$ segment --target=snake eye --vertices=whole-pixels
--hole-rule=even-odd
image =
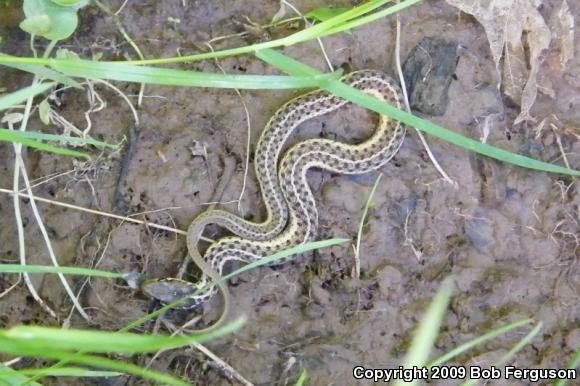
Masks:
[[[198,288],[192,283],[186,281],[175,279],[165,279],[163,280],[148,280],[143,282],[140,289],[144,294],[153,299],[155,299],[165,305],[177,302],[180,302],[173,308],[180,309],[192,309],[202,304],[204,300],[204,295],[205,291],[201,294],[197,294]]]

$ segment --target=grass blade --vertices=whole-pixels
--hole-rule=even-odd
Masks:
[[[19,143],[23,145],[31,148],[35,148],[40,150],[57,154],[88,159],[91,157],[88,154],[81,152],[51,145],[47,144],[28,138],[19,131],[7,130],[5,129],[0,131],[0,141],[5,141],[13,143]]]
[[[526,336],[522,339],[507,353],[499,359],[496,363],[496,365],[500,365],[505,363],[515,356],[522,348],[531,343],[531,342],[540,331],[543,325],[543,322],[539,322]]]
[[[52,60],[51,66],[57,70],[71,76],[77,76],[94,79],[105,79],[150,84],[201,87],[249,89],[287,89],[316,87],[320,82],[332,79],[336,79],[340,76],[339,72],[329,74],[310,76],[286,76],[238,75],[189,71],[131,65],[115,63],[105,63],[82,60]]]
[[[342,13],[315,25],[297,32],[283,39],[283,45],[288,46],[323,36],[329,31],[350,20],[356,18],[377,8],[393,0],[374,0],[363,4],[348,11]]]
[[[42,386],[41,384],[33,381],[22,374],[18,371],[11,368],[0,363],[0,384],[4,386],[20,386],[24,385],[37,386]]]
[[[422,2],[424,0],[405,0],[386,9],[371,14],[367,16],[361,17],[354,20],[351,20],[341,25],[339,25],[324,32],[320,37],[326,36],[342,32],[348,31],[352,29],[374,21],[387,16],[398,12],[409,7],[418,3]]]
[[[300,375],[299,378],[295,384],[295,386],[304,386],[306,382],[307,376],[307,371],[305,370],[303,370]]]
[[[355,89],[338,81],[331,81],[321,87],[324,89],[361,106],[400,121],[409,126],[414,127],[427,133],[470,151],[474,152],[502,161],[530,169],[569,175],[580,176],[580,171],[540,161],[504,150],[490,145],[484,144],[456,133],[452,131],[398,109],[379,100],[361,91]],[[257,57],[289,74],[298,75],[312,75],[320,73],[315,69],[275,51],[267,49],[256,53]]]
[[[71,267],[60,267],[36,265],[5,264],[4,264],[0,264],[0,273],[50,273],[55,274],[59,273],[69,275],[78,275],[110,278],[114,279],[123,277],[123,274],[106,271],[85,268]]]
[[[345,239],[335,238],[333,239],[311,242],[296,246],[276,253],[272,255],[246,265],[231,273],[222,277],[219,281],[225,281],[246,271],[254,269],[261,266],[274,263],[286,257],[302,253],[316,249],[324,248],[340,244],[345,242],[352,241],[349,239]]]
[[[531,342],[540,331],[544,323],[540,322],[522,339],[507,353],[494,363],[494,365],[499,367],[508,361],[513,357],[523,348]],[[469,386],[477,384],[479,380],[477,379],[469,379],[461,384],[461,386]]]
[[[78,354],[73,354],[51,350],[45,350],[29,354],[32,356],[76,363],[95,368],[101,368],[108,369],[127,374],[132,374],[144,378],[152,380],[164,385],[189,386],[190,384],[170,375],[148,369],[126,362],[121,362],[97,356]],[[57,370],[45,369],[39,369],[39,373]],[[34,386],[40,384],[32,383]],[[26,384],[31,384],[29,380]],[[24,385],[21,383],[19,386]]]
[[[403,365],[404,368],[408,369],[414,366],[420,368],[424,366],[429,356],[434,343],[439,333],[439,329],[446,311],[451,295],[451,280],[445,280],[430,304],[419,325],[418,329],[414,335]],[[393,386],[412,385],[417,384],[417,379],[407,382],[401,379],[397,379]]]
[[[37,83],[0,97],[0,111],[6,109],[23,102],[30,98],[42,93],[51,88],[56,83],[51,82],[47,83]]]
[[[74,59],[23,58],[8,56],[0,56],[0,64],[15,63],[29,63],[47,65],[67,75],[93,79],[103,79],[150,84],[201,87],[251,89],[286,89],[318,87],[321,82],[340,78],[341,70],[329,74],[301,75],[297,76],[261,75],[240,75],[200,72],[132,65],[127,62],[102,62]]]
[[[88,370],[83,368],[73,367],[63,367],[56,369],[34,369],[30,368],[17,370],[13,370],[15,373],[23,375],[31,375],[42,374],[46,376],[73,377],[107,377],[120,376],[125,374],[120,372],[102,371]],[[4,380],[5,371],[0,369],[0,380]],[[17,384],[21,386],[21,383]]]
[[[522,326],[530,323],[532,319],[523,319],[495,329],[485,334],[460,345],[451,351],[436,359],[428,364],[428,367],[439,366],[451,360],[455,357],[464,353],[474,347],[497,337]]]
[[[576,369],[580,364],[580,348],[578,348],[575,353],[566,364],[565,369],[572,370],[572,369]],[[555,382],[554,382],[553,386],[565,386],[569,380],[565,379],[559,379]]]
[[[245,322],[244,318],[239,318],[222,327],[206,333],[174,336],[149,335],[121,332],[113,332],[90,330],[66,329],[34,326],[18,326],[7,329],[0,330],[0,351],[15,355],[37,355],[44,351],[56,351],[61,352],[81,350],[85,353],[121,353],[130,354],[150,352],[159,350],[176,348],[195,343],[199,343],[224,336],[240,328]]]
[[[59,141],[77,145],[92,145],[101,148],[107,147],[108,148],[115,148],[118,146],[89,138],[84,138],[38,132],[22,131],[17,131],[1,128],[0,129],[0,139],[4,135],[12,139],[11,135],[22,138],[32,139],[38,141]]]
[[[15,58],[15,57],[8,55],[0,53],[0,64],[23,71],[31,73],[35,75],[40,79],[49,79],[58,83],[73,87],[79,89],[83,88],[81,84],[70,78],[56,71],[50,69],[41,64],[29,63],[22,61],[15,63],[8,61],[3,61],[3,59],[10,58]]]

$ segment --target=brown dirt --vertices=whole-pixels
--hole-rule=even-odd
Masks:
[[[380,171],[384,176],[377,190],[362,242],[362,278],[352,279],[353,253],[350,245],[317,251],[281,269],[262,268],[243,275],[230,286],[234,299],[233,315],[246,315],[249,323],[232,335],[207,345],[254,384],[292,384],[304,368],[310,385],[353,384],[352,366],[393,367],[401,364],[416,324],[444,278],[453,278],[454,295],[433,355],[438,356],[466,341],[512,321],[528,317],[543,323],[542,332],[512,360],[518,367],[561,367],[580,345],[578,207],[580,200],[575,180],[499,163],[429,138],[434,155],[459,187],[444,182],[429,160],[412,129],[397,157]],[[239,166],[221,201],[236,200],[242,187],[246,137],[245,112],[235,91],[147,86],[140,114],[140,133],[123,192],[130,213],[167,209],[146,216],[148,220],[185,229],[210,198],[222,167],[219,156],[234,155]],[[460,56],[445,115],[425,118],[472,138],[480,138],[484,118],[493,114],[489,144],[551,162],[560,162],[558,144],[552,131],[536,137],[532,126],[511,125],[519,110],[498,92],[494,67],[482,27],[472,18],[439,1],[427,1],[400,14],[404,31],[401,49],[402,59],[426,36],[435,36],[467,46],[468,53]],[[42,204],[42,212],[62,265],[91,266],[98,261],[97,268],[122,272],[138,269],[150,277],[174,276],[186,253],[183,237],[72,210]],[[277,12],[277,2],[241,1],[181,2],[129,2],[119,17],[148,59],[198,52],[194,43],[236,32],[232,18],[243,14],[263,25]],[[364,202],[377,174],[350,177],[313,172],[310,180],[318,200],[322,237],[355,237]],[[323,39],[333,66],[353,69],[374,68],[394,74],[395,17],[387,18],[352,32]],[[568,132],[560,132],[565,152],[573,167],[580,168],[576,137],[580,84],[580,57],[571,60],[564,70],[552,64],[558,52],[549,52],[542,74],[556,92],[554,99],[540,93],[533,112],[539,120],[554,113]],[[111,212],[121,157],[112,155],[97,163],[90,174],[65,175],[35,188],[37,195]],[[146,298],[110,281],[93,279],[81,298],[94,320],[90,326],[113,331],[146,312],[150,304]],[[110,19],[92,7],[82,11],[79,31],[63,45],[85,56],[101,52],[106,60],[135,56]],[[295,139],[324,135],[346,141],[363,137],[372,127],[373,115],[356,108],[304,124]],[[222,374],[200,355],[178,350],[161,355],[152,367],[186,376],[195,384],[228,384]],[[133,124],[129,109],[116,93],[97,87],[109,106],[93,116],[91,135],[116,144]],[[22,285],[0,300],[1,326],[24,324],[58,325],[39,308]],[[273,111],[299,91],[242,91],[251,119],[253,144]],[[520,330],[484,345],[456,359],[455,364],[486,366],[508,351],[528,330]],[[3,262],[16,262],[18,252],[11,197],[0,196],[0,254]],[[31,179],[73,169],[72,160],[29,150],[25,156]],[[30,263],[49,264],[40,233],[28,205],[23,205],[27,252]],[[65,317],[71,306],[55,276],[37,276],[33,279],[42,297]],[[82,127],[87,106],[84,93],[70,90],[65,92],[58,112]],[[252,55],[219,60],[228,73],[269,74],[275,72]],[[326,69],[318,45],[313,42],[285,49],[284,53],[321,69]],[[246,217],[260,219],[263,209],[253,173],[240,206]],[[11,146],[2,143],[0,187],[11,188],[13,156]],[[13,26],[6,28],[8,38],[3,51],[29,56],[24,38]],[[259,37],[227,39],[213,48],[218,49],[253,43]],[[180,66],[203,71],[220,72],[213,61]],[[27,83],[25,76],[13,76],[0,86],[14,88]],[[138,85],[116,84],[135,101]],[[322,1],[293,3],[302,11],[326,4]],[[196,145],[206,146],[208,162],[191,150]],[[16,278],[0,275],[0,287],[7,288]],[[35,116],[28,129],[46,130]],[[219,313],[218,301],[207,312],[208,318]],[[569,2],[573,14],[580,15],[580,4]],[[74,327],[88,327],[81,318],[74,317]],[[167,22],[168,16],[182,20],[177,26]],[[272,39],[290,30],[271,31]],[[222,207],[236,212],[236,203]],[[78,287],[83,279],[70,278]],[[147,357],[134,360],[146,364]]]

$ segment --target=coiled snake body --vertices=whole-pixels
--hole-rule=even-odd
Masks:
[[[142,287],[145,293],[166,303],[183,296],[191,296],[182,307],[194,307],[208,301],[216,292],[216,288],[192,295],[210,281],[220,277],[227,262],[235,260],[251,262],[285,249],[313,240],[317,236],[318,214],[314,197],[306,179],[308,169],[317,168],[341,174],[357,174],[369,172],[386,164],[397,152],[404,138],[406,128],[397,121],[380,116],[377,128],[370,138],[357,145],[346,144],[326,139],[309,139],[295,145],[286,152],[282,160],[278,161],[283,145],[296,127],[302,122],[338,109],[349,102],[324,91],[314,91],[293,99],[281,107],[268,122],[257,145],[255,155],[255,168],[267,213],[266,219],[260,223],[253,223],[225,211],[215,210],[206,211],[193,220],[188,230],[187,243],[189,254],[205,274],[198,283],[173,280],[150,281]],[[401,104],[400,89],[391,78],[379,71],[363,70],[345,75],[340,81],[400,108]],[[197,246],[205,225],[214,223],[226,228],[236,236],[222,238],[208,248],[202,259]],[[222,284],[221,289],[227,296],[227,286]],[[226,296],[226,310],[228,301]]]

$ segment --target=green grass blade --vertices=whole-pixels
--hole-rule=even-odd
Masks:
[[[17,374],[26,375],[32,375],[43,374],[44,376],[73,377],[111,377],[124,375],[124,373],[119,372],[87,370],[87,369],[75,367],[64,367],[56,369],[44,369],[40,368],[34,369],[31,368],[27,369],[14,370]],[[3,379],[4,371],[0,369],[0,384]]]
[[[73,59],[24,58],[9,56],[0,56],[0,64],[18,64],[27,63],[47,65],[67,75],[93,79],[103,79],[150,84],[199,87],[251,89],[289,89],[318,87],[321,82],[339,78],[341,74],[340,70],[330,74],[321,74],[301,76],[257,75],[241,75],[203,72],[161,68],[133,65],[128,62],[103,62]]]
[[[91,138],[84,138],[38,132],[24,131],[17,131],[1,128],[0,129],[0,138],[4,135],[11,138],[14,136],[21,138],[26,138],[38,141],[57,141],[64,142],[76,145],[90,145],[101,148],[110,148],[114,149],[118,146],[112,145],[102,141],[95,140]]]
[[[539,322],[526,336],[522,339],[507,353],[499,359],[496,363],[496,365],[501,365],[505,363],[515,356],[520,350],[526,346],[531,343],[531,342],[536,336],[540,331],[543,325],[543,322]]]
[[[569,175],[580,176],[580,171],[540,161],[506,151],[468,138],[430,122],[398,109],[379,100],[361,91],[355,89],[338,81],[331,81],[321,87],[324,89],[361,106],[400,121],[409,126],[414,127],[427,133],[470,151],[474,152],[502,161],[530,169]],[[313,75],[319,73],[317,70],[275,51],[267,49],[256,53],[257,57],[289,74],[296,75]]]
[[[276,253],[272,255],[246,265],[231,273],[222,277],[219,282],[225,281],[244,272],[254,269],[261,266],[274,263],[286,257],[302,253],[316,249],[324,248],[351,241],[350,239],[345,239],[335,238],[333,239],[311,242],[296,246]]]
[[[305,370],[303,370],[300,375],[300,376],[295,385],[296,386],[304,386],[306,382],[307,376],[307,371]]]
[[[508,324],[508,325],[497,328],[485,334],[460,345],[451,351],[434,360],[428,364],[428,367],[439,366],[466,352],[476,346],[484,343],[501,335],[503,335],[513,330],[532,322],[532,319],[525,319]]]
[[[0,273],[47,273],[71,275],[78,275],[109,278],[115,279],[123,277],[123,274],[106,271],[85,268],[71,267],[60,267],[36,265],[5,264],[4,264],[0,264]]]
[[[52,349],[44,349],[46,350],[31,353],[26,355],[37,357],[70,362],[80,364],[90,367],[108,369],[127,374],[132,374],[144,378],[152,380],[164,385],[189,386],[190,384],[170,375],[147,369],[143,367],[135,365],[131,363],[117,361],[97,356],[81,354],[73,354],[56,351]],[[56,371],[49,369],[39,369],[39,374],[43,371]],[[32,384],[38,385],[36,382]]]
[[[0,351],[14,355],[37,355],[45,350],[62,352],[80,350],[86,353],[123,353],[130,354],[150,352],[167,349],[172,349],[195,343],[199,343],[224,336],[240,328],[245,322],[244,318],[239,318],[222,327],[206,333],[172,336],[150,335],[89,330],[65,329],[34,326],[18,326],[7,329],[0,330]]]
[[[38,83],[21,89],[3,96],[0,96],[0,111],[6,109],[23,102],[30,98],[42,93],[51,88],[56,83],[51,82],[47,83]]]
[[[429,306],[419,325],[418,329],[414,335],[410,347],[402,366],[407,369],[416,366],[420,368],[424,366],[429,356],[435,341],[439,333],[439,329],[446,311],[451,295],[451,280],[445,280],[442,284]],[[394,386],[411,385],[417,384],[417,379],[407,383],[402,378],[395,381]]]
[[[402,2],[380,11],[378,11],[367,16],[361,17],[354,20],[351,20],[328,30],[323,33],[320,37],[326,36],[334,34],[341,32],[345,32],[358,27],[395,13],[400,12],[400,11],[418,3],[422,2],[424,0],[406,0]]]
[[[499,367],[508,361],[512,358],[522,349],[530,343],[540,331],[544,323],[540,322],[522,339],[507,353],[494,363],[494,365]],[[461,384],[461,386],[470,386],[474,385],[478,383],[478,379],[469,379]]]
[[[565,369],[575,369],[579,367],[580,365],[580,348],[578,348],[575,353],[566,364]],[[554,382],[553,386],[565,386],[569,380],[565,379],[559,379],[555,382]]]
[[[218,280],[212,281],[198,291],[199,292],[203,291],[208,288],[215,286],[230,279],[231,278],[249,270],[281,260],[282,258],[312,250],[333,246],[351,240],[347,239],[343,239],[335,238],[327,240],[306,243],[295,247],[284,250],[246,265],[222,277]],[[132,322],[119,331],[129,331],[161,315],[167,311],[174,308],[187,301],[187,298],[183,298],[175,302],[166,305],[153,312],[146,315]]]
[[[35,148],[44,151],[67,156],[89,159],[90,157],[88,154],[81,152],[64,148],[58,147],[33,140],[29,138],[22,134],[22,132],[10,130],[2,130],[0,133],[0,141],[4,141],[14,143],[18,143],[31,148]]]
[[[41,384],[33,381],[17,371],[1,363],[0,364],[0,385],[5,386],[20,386],[24,385],[37,386],[42,386]]]
[[[52,60],[52,67],[70,76],[77,76],[94,79],[106,79],[150,84],[220,88],[255,89],[287,89],[316,87],[320,82],[332,79],[336,79],[340,76],[339,72],[329,74],[310,76],[286,76],[238,75],[179,70],[114,63],[105,63],[81,60]]]
[[[321,36],[324,36],[327,31],[331,30],[352,19],[356,18],[377,8],[393,0],[374,0],[363,4],[348,11],[342,13],[315,25],[295,33],[283,39],[283,45],[288,46],[296,44],[305,41],[315,39]]]
[[[72,79],[56,71],[50,69],[41,64],[33,63],[27,63],[26,61],[14,62],[9,61],[9,58],[17,58],[12,56],[0,53],[0,65],[3,65],[23,71],[31,73],[35,75],[40,79],[47,79],[69,86],[79,89],[83,88],[81,84]],[[37,58],[30,58],[35,60]]]

